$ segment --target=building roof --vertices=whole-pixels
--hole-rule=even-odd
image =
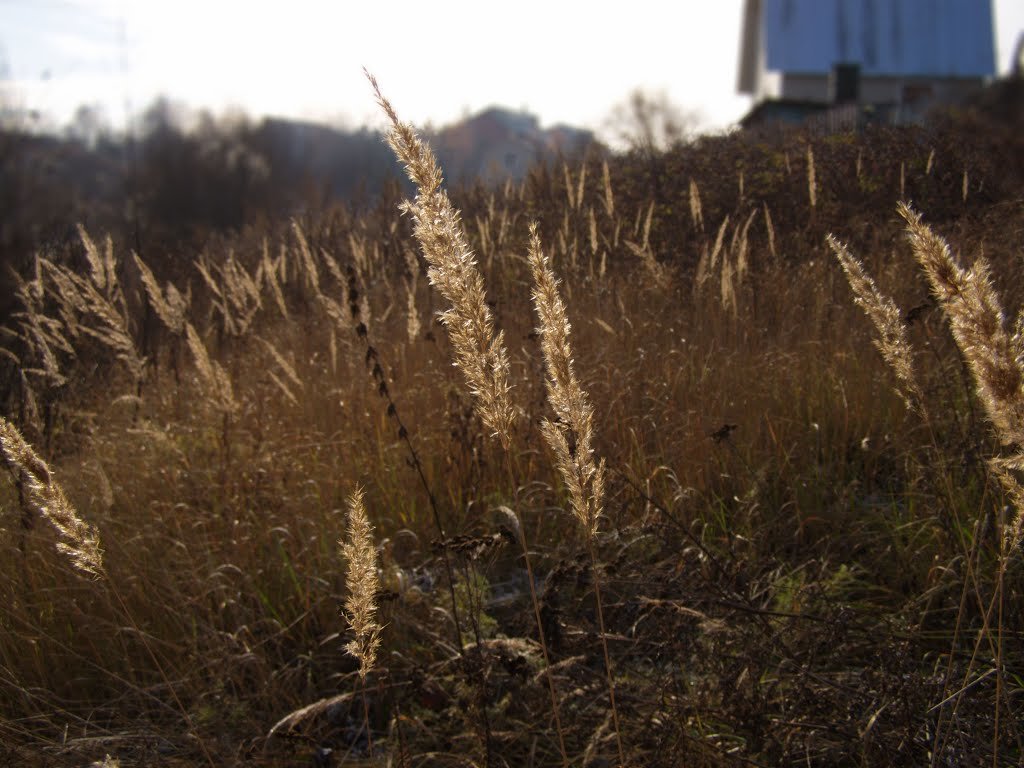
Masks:
[[[827,74],[836,63],[859,63],[865,76],[988,77],[996,74],[992,0],[745,0],[739,83],[741,92],[753,92],[757,79],[757,68],[788,73]]]

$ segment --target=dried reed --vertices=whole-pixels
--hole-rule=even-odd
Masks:
[[[310,247],[299,222],[292,220],[292,227],[298,246],[299,258],[298,262],[302,267],[306,284],[314,296],[320,296],[320,290],[319,273]]]
[[[604,461],[595,461],[593,443],[593,409],[573,370],[570,326],[563,302],[558,291],[558,281],[542,248],[536,225],[531,223],[528,256],[534,281],[533,299],[539,322],[538,331],[547,372],[546,385],[548,400],[555,413],[555,420],[543,419],[541,425],[542,434],[555,456],[556,465],[568,490],[573,512],[583,530],[593,569],[596,607],[620,765],[625,766],[625,760],[603,610],[595,542],[604,501]]]
[[[20,479],[24,493],[24,499],[29,511],[48,520],[56,530],[61,540],[56,544],[58,551],[67,556],[76,569],[91,576],[98,577],[104,575],[102,554],[96,529],[80,519],[58,483],[53,479],[49,467],[35,452],[12,423],[0,415],[0,451],[13,474]]]
[[[741,230],[738,242],[736,246],[736,261],[735,272],[737,284],[742,284],[747,273],[749,265],[748,259],[749,247],[748,233],[751,225],[758,212],[756,207],[749,215]]]
[[[695,228],[702,232],[704,231],[704,223],[701,198],[697,182],[691,178],[689,182],[689,199],[691,218],[693,224]]]
[[[718,255],[722,250],[725,233],[730,219],[729,215],[726,215],[719,227],[714,245],[710,255],[710,259],[709,270],[714,270],[717,264]]]
[[[1013,334],[1008,331],[1000,300],[991,282],[989,265],[984,258],[978,258],[969,270],[962,268],[947,243],[922,222],[921,215],[902,202],[897,209],[907,223],[907,230],[913,253],[926,274],[933,292],[948,318],[953,336],[974,378],[977,395],[1002,444],[1016,446],[1013,457],[993,460],[992,465],[1017,507],[1017,513],[1008,532],[1008,542],[1012,547],[1020,541],[1024,511],[1019,501],[1024,497],[1019,483],[1011,472],[1024,470],[1024,458],[1020,446],[1024,445],[1024,319],[1019,317]]]
[[[602,175],[604,195],[602,198],[606,214],[609,218],[613,218],[615,213],[614,193],[611,183],[609,167],[606,160],[602,162]]]
[[[101,255],[95,243],[88,235],[83,225],[79,223],[77,227],[86,255],[94,285],[100,290],[111,296],[117,286],[116,265],[113,253],[113,245],[112,238],[108,235],[105,240],[103,253]]]
[[[139,272],[143,286],[152,308],[159,319],[173,334],[180,335],[184,332],[184,328],[187,306],[182,296],[172,284],[168,283],[166,297],[153,273],[137,254],[132,253],[133,259]]]
[[[507,446],[517,414],[510,400],[509,363],[502,332],[495,332],[492,314],[486,302],[484,284],[458,214],[442,187],[443,177],[432,150],[419,137],[411,125],[401,122],[372,75],[366,73],[380,105],[393,124],[387,139],[418,189],[415,201],[403,203],[403,210],[413,217],[415,235],[429,265],[428,276],[450,305],[440,316],[448,331],[455,353],[455,365],[461,369],[476,400],[477,410],[484,424]]]
[[[848,247],[829,233],[826,241],[835,254],[846,276],[854,295],[854,301],[861,307],[876,329],[877,337],[874,342],[887,364],[895,374],[899,383],[898,391],[908,408],[922,409],[924,401],[914,373],[912,352],[899,309],[893,300],[881,292],[873,280],[866,272],[862,263],[848,251]]]
[[[364,683],[367,675],[374,667],[380,643],[381,628],[376,617],[376,596],[379,586],[373,532],[364,506],[362,489],[356,488],[348,499],[348,540],[339,542],[344,557],[347,561],[346,581],[349,593],[343,610],[354,636],[345,646],[347,651],[359,661],[359,676]]]
[[[767,203],[763,203],[763,207],[765,220],[765,224],[768,238],[769,250],[774,261],[778,259],[778,254],[776,248],[776,238],[775,231],[768,207]]]
[[[657,286],[662,289],[666,289],[670,282],[670,276],[666,267],[658,262],[650,248],[649,245],[639,245],[631,240],[626,240],[625,244],[630,251],[640,259],[648,275]]]
[[[807,183],[809,204],[812,210],[816,207],[817,197],[817,187],[814,156],[813,149],[809,143],[806,149],[807,173]]]
[[[975,378],[979,397],[1004,444],[1024,444],[1024,397],[1021,353],[1024,349],[1019,331],[1011,336],[1007,329],[1000,301],[992,285],[988,263],[980,257],[968,271],[960,267],[946,242],[922,222],[920,215],[903,203],[898,211],[907,222],[907,229],[914,254],[924,270],[932,289],[950,320],[952,333]]]
[[[220,410],[227,414],[237,410],[238,404],[234,396],[233,389],[229,375],[217,361],[211,359],[202,340],[192,325],[186,321],[185,326],[185,334],[187,343],[196,363],[196,369],[204,386],[213,397]]]
[[[728,253],[723,256],[720,279],[720,297],[722,308],[726,310],[730,310],[734,320],[738,315],[738,303],[736,294],[734,276],[735,276],[734,269]]]
[[[558,282],[542,249],[536,225],[530,225],[529,260],[534,280],[533,299],[539,322],[539,332],[547,373],[546,383],[549,400],[556,418],[542,420],[542,432],[555,455],[558,468],[566,483],[574,513],[589,538],[596,535],[603,503],[604,463],[594,461],[593,436],[593,409],[574,372],[569,334],[571,329],[562,300],[558,292]]]

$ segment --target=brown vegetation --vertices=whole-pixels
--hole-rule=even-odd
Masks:
[[[17,278],[16,309],[2,342],[3,452],[10,470],[0,523],[0,763],[80,766],[109,757],[123,765],[811,765],[1016,765],[1023,755],[1020,708],[1024,659],[1020,522],[1022,169],[1019,133],[973,112],[918,127],[878,128],[857,136],[735,135],[702,139],[664,154],[589,159],[581,165],[536,169],[524,184],[446,190],[426,146],[396,118],[393,143],[419,185],[405,217],[388,204],[358,214],[344,206],[282,229],[258,224],[216,239],[187,268],[155,263],[82,229],[67,251],[42,254]],[[37,517],[55,522],[66,558]],[[985,258],[965,269],[954,252]]]

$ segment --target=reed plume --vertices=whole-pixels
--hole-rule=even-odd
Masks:
[[[133,253],[133,259],[140,274],[141,282],[154,312],[167,329],[176,335],[181,335],[184,331],[184,326],[188,307],[181,295],[171,283],[168,284],[166,297],[153,273],[137,254]]]
[[[60,538],[56,546],[59,551],[68,557],[73,567],[84,573],[96,577],[103,576],[103,560],[96,529],[80,519],[58,483],[53,479],[49,467],[35,452],[12,423],[0,415],[0,450],[11,471],[21,479],[25,502],[31,512],[46,519],[56,530]]]
[[[922,222],[920,215],[902,202],[897,210],[907,223],[907,230],[914,255],[924,270],[934,293],[948,317],[953,335],[974,377],[978,396],[1004,445],[1024,445],[1024,374],[1021,363],[1022,340],[1018,334],[1012,336],[1007,330],[1001,303],[992,285],[988,263],[982,258],[977,259],[969,270],[963,269],[953,255],[947,243]]]
[[[239,406],[235,398],[230,377],[221,365],[216,361],[211,359],[202,340],[192,325],[186,321],[185,326],[185,333],[186,341],[195,360],[196,368],[203,385],[217,403],[219,409],[226,414],[235,412]]]
[[[763,206],[766,229],[768,238],[769,250],[774,261],[778,259],[778,254],[776,248],[775,235],[775,231],[770,214],[767,203],[764,203]]]
[[[90,237],[83,225],[79,222],[77,229],[84,248],[93,283],[100,290],[105,292],[107,296],[112,296],[117,288],[116,264],[113,253],[113,245],[112,238],[108,235],[105,240],[103,253],[101,254],[95,243]]]
[[[123,301],[119,300],[113,276],[106,284],[106,291],[102,291],[91,281],[74,273],[68,268],[45,259],[40,259],[39,263],[43,273],[52,281],[54,288],[51,292],[61,308],[60,312],[64,327],[73,338],[81,334],[91,337],[110,350],[129,372],[137,383],[142,379],[145,360],[138,351],[130,331]],[[48,322],[46,318],[39,318],[44,322]],[[81,322],[86,318],[91,322]]]
[[[691,217],[692,222],[695,228],[702,232],[704,231],[704,223],[701,198],[697,183],[692,177],[689,182],[689,201]]]
[[[631,240],[626,240],[625,244],[630,251],[640,259],[648,275],[651,279],[659,288],[664,289],[668,288],[670,281],[670,276],[665,266],[659,263],[648,245],[639,245]]]
[[[912,352],[899,309],[893,300],[881,292],[860,261],[852,255],[845,244],[830,234],[826,238],[828,244],[835,254],[853,291],[855,303],[861,307],[876,329],[877,337],[873,342],[880,352],[884,360],[897,377],[899,384],[898,391],[908,408],[923,408],[923,397],[914,373]]]
[[[314,297],[320,295],[320,287],[319,274],[314,257],[304,233],[298,221],[292,220],[292,229],[298,245],[299,259],[297,263],[301,265],[306,285]]]
[[[602,605],[600,572],[598,566],[595,542],[604,501],[604,460],[595,462],[593,444],[593,409],[573,370],[570,336],[571,327],[558,288],[558,281],[542,248],[536,224],[531,222],[528,257],[534,281],[532,296],[539,321],[539,332],[547,373],[546,387],[549,402],[555,413],[555,420],[543,419],[541,425],[542,434],[555,456],[556,465],[569,492],[572,510],[584,532],[593,570],[596,607],[620,765],[625,765],[624,753]]]
[[[414,201],[403,203],[403,210],[412,216],[415,235],[429,264],[428,278],[450,305],[440,315],[453,345],[457,366],[462,370],[476,401],[477,410],[486,427],[507,446],[516,415],[510,399],[509,363],[502,332],[495,332],[492,314],[487,305],[484,284],[459,216],[442,187],[443,177],[433,152],[409,124],[401,122],[372,75],[366,73],[380,105],[392,123],[387,140],[418,189]]]
[[[256,339],[261,343],[287,379],[292,383],[300,393],[303,389],[303,382],[293,366],[277,349],[272,343],[265,339],[257,336]],[[299,401],[285,381],[271,370],[267,369],[268,376],[276,385],[293,405],[298,406]]]
[[[581,163],[576,196],[576,206],[577,210],[582,206],[585,190],[586,168],[585,163]]]
[[[589,537],[596,534],[603,504],[604,462],[595,462],[593,444],[593,409],[573,370],[570,336],[571,327],[567,318],[564,304],[558,292],[558,282],[542,249],[536,225],[530,225],[529,261],[534,281],[533,299],[539,322],[539,332],[547,373],[546,387],[549,401],[555,414],[554,420],[542,420],[542,433],[555,455],[558,468],[568,488],[573,512]]]
[[[709,269],[714,270],[716,266],[718,258],[723,246],[725,233],[730,219],[729,215],[726,215],[719,227],[716,237],[714,245],[711,252],[710,259]]]
[[[563,170],[565,179],[566,193],[568,205],[569,209],[575,210],[578,206],[578,201],[575,195],[575,191],[571,172],[567,164],[563,164]]]
[[[742,284],[747,273],[749,265],[748,257],[749,251],[749,242],[748,235],[750,227],[758,212],[756,207],[749,215],[740,232],[740,236],[736,248],[736,261],[735,272],[737,284]]]
[[[1015,446],[1013,456],[992,459],[990,464],[1018,512],[1006,534],[1011,549],[1020,541],[1024,524],[1024,492],[1014,472],[1024,471],[1024,364],[1024,322],[1019,317],[1013,335],[1008,331],[1000,300],[991,282],[990,267],[985,259],[979,257],[968,270],[961,267],[946,241],[924,224],[919,214],[903,202],[897,208],[907,223],[907,232],[915,257],[923,269],[935,295],[948,318],[953,336],[974,378],[976,393],[996,431],[997,437],[1004,446]]]
[[[807,170],[807,182],[809,203],[812,210],[816,207],[817,195],[817,187],[814,156],[813,149],[809,143],[806,150]]]
[[[346,650],[359,661],[359,677],[364,683],[368,673],[373,669],[380,643],[381,627],[376,618],[376,597],[379,586],[373,532],[364,507],[362,489],[356,488],[348,499],[348,540],[339,542],[343,555],[348,562],[346,581],[349,593],[343,610],[354,636],[345,646]]]
[[[268,242],[264,239],[260,267],[260,273],[263,284],[267,286],[282,317],[288,320],[289,314],[279,279],[277,263],[270,258]]]
[[[610,219],[614,217],[615,211],[614,193],[611,183],[609,167],[606,161],[602,161],[602,178],[604,195],[602,199],[604,205],[605,213]]]
[[[734,277],[735,271],[727,251],[723,257],[720,278],[720,298],[723,309],[730,310],[734,319],[738,316],[738,303],[736,294]]]

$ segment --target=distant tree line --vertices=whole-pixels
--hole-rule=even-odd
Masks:
[[[96,111],[83,107],[61,136],[43,134],[7,119],[0,127],[0,317],[5,316],[11,285],[10,269],[25,270],[36,252],[65,254],[80,222],[93,232],[111,233],[120,246],[144,251],[158,262],[174,253],[193,254],[210,236],[317,212],[341,201],[358,206],[374,201],[387,183],[396,184],[402,174],[379,133],[363,129],[353,131],[268,117],[256,123],[240,113],[217,117],[205,112],[189,113],[164,98],[147,107],[130,132],[115,136]]]

